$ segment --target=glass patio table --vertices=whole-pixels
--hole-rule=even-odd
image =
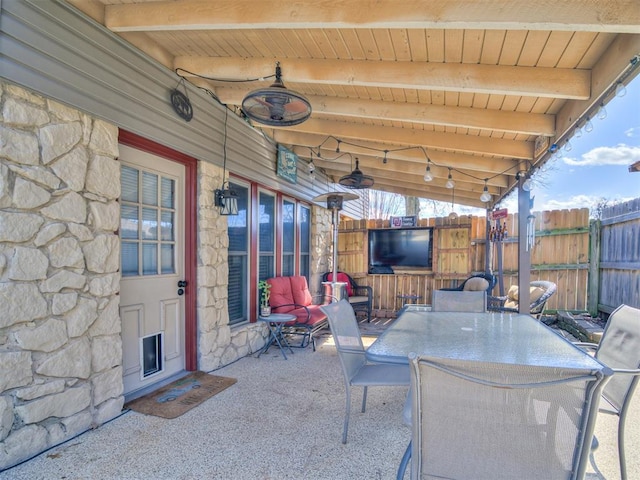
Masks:
[[[571,478],[583,478],[590,449],[600,392],[606,378],[612,374],[611,370],[531,316],[526,314],[447,312],[433,312],[423,309],[406,309],[398,318],[366,351],[367,360],[409,365],[408,355],[412,353],[422,356],[456,359],[475,362],[547,367],[560,370],[567,368],[585,371],[585,375],[594,375],[599,378],[590,395],[594,399],[584,424],[575,427],[583,431],[583,439],[577,446],[577,455],[573,460],[576,476]],[[570,415],[557,413],[560,409],[571,412],[571,402],[567,402],[569,410],[562,404],[556,405],[550,418],[574,418]],[[410,447],[402,458],[399,471],[403,471],[407,464]],[[524,419],[534,404],[520,404]],[[563,438],[551,430],[546,434],[552,439]],[[518,408],[518,403],[511,399],[510,412]],[[555,428],[554,422],[547,424],[545,419],[540,425]]]
[[[603,371],[604,366],[599,362],[534,318],[525,314],[510,314],[495,312],[480,313],[413,311],[409,309],[400,315],[396,321],[366,350],[367,359],[377,362],[408,364],[408,355],[412,352],[433,357],[452,358],[477,361],[514,364],[577,368],[593,371]]]

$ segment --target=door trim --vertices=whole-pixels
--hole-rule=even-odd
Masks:
[[[184,294],[185,310],[185,367],[187,371],[197,371],[197,312],[196,308],[197,292],[197,159],[128,131],[120,128],[118,141],[120,143],[183,165],[185,169],[185,195],[184,216],[185,242],[184,275],[188,285]]]

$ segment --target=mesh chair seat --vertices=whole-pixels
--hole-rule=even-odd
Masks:
[[[434,290],[432,296],[432,311],[439,311],[475,312],[486,312],[486,291],[468,291],[446,290]]]
[[[602,402],[600,411],[618,416],[618,448],[621,476],[622,480],[627,480],[625,446],[625,428],[626,418],[633,395],[640,380],[640,309],[625,305],[621,305],[610,315],[601,340],[599,344],[577,343],[578,346],[589,347],[593,348],[597,359],[612,369],[614,373],[603,389],[602,396],[606,402]]]
[[[365,412],[367,395],[367,387],[372,386],[409,386],[409,371],[406,365],[382,364],[371,364],[366,361],[365,352],[358,324],[353,309],[345,298],[341,300],[321,307],[328,317],[329,323],[342,369],[345,383],[346,397],[345,419],[343,429],[342,443],[346,443],[350,413],[351,399],[351,386],[364,386],[361,412]]]
[[[583,370],[509,364],[499,364],[452,359],[418,357],[414,355],[410,357],[412,434],[411,447],[411,479],[457,479],[472,478],[476,480],[549,479],[578,479],[584,475],[595,418],[592,402],[597,403],[597,394],[602,385],[603,373]]]

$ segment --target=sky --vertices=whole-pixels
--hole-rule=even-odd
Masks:
[[[593,131],[583,133],[579,138],[574,135],[570,140],[571,151],[561,148],[561,157],[550,159],[543,171],[534,175],[531,195],[535,197],[533,210],[537,211],[592,207],[605,200],[609,205],[640,197],[640,172],[629,173],[628,169],[630,165],[640,160],[640,74],[626,86],[626,94],[621,97],[615,97],[605,106],[607,114],[603,120],[596,118],[592,119]],[[513,193],[501,203],[501,207],[506,207],[510,213],[517,211],[517,193]],[[454,209],[460,213],[485,215],[483,210],[458,207]]]

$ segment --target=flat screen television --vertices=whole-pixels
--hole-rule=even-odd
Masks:
[[[383,229],[369,230],[368,234],[369,270],[377,270],[382,274],[387,268],[387,273],[392,273],[391,267],[405,267],[432,268],[432,228],[398,228],[396,229]]]

